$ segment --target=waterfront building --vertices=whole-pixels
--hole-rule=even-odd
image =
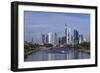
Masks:
[[[48,35],[46,34],[45,40],[46,38],[46,44],[48,44]]]
[[[71,37],[71,45],[74,45],[74,34],[72,34]]]
[[[72,42],[71,38],[72,32],[71,33],[71,28],[68,28],[68,43],[70,46]]]
[[[59,47],[62,47],[62,40],[60,36],[58,40],[59,40]]]
[[[50,33],[47,33],[48,41],[47,39],[48,43],[49,44],[53,44],[53,36],[52,32],[48,32]]]
[[[63,37],[59,37],[59,47],[65,47],[66,43],[66,37],[64,35]]]
[[[67,37],[63,36],[61,42],[62,40],[62,45],[65,46],[66,44],[66,38]]]
[[[65,34],[66,40],[66,44],[67,46],[67,41],[68,29],[66,23],[65,25]]]
[[[58,42],[57,33],[54,33],[54,46],[57,46]]]
[[[42,34],[42,44],[45,44],[46,42],[46,38],[44,34]]]
[[[84,37],[83,36],[83,41],[86,42],[87,42],[86,38]]]
[[[72,43],[71,38],[71,28],[69,28],[65,23],[65,33],[66,41],[66,45],[70,45]]]
[[[79,44],[79,32],[76,30],[74,30],[74,44]]]
[[[83,43],[84,42],[84,38],[82,34],[80,35],[79,36],[79,44]]]

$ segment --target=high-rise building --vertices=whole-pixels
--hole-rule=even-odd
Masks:
[[[57,33],[54,33],[54,46],[57,46],[58,42]]]
[[[57,46],[58,42],[57,33],[55,33],[53,34],[52,32],[48,32],[50,33],[44,34],[42,36],[42,44],[53,44],[51,45]]]
[[[86,42],[87,42],[86,38],[84,37],[83,36],[83,41]]]
[[[65,45],[66,43],[66,37],[64,35],[62,38],[62,44]]]
[[[74,30],[74,44],[79,44],[79,34],[77,30]]]
[[[71,28],[68,28],[68,44],[70,45],[72,43],[71,36],[72,35]]]
[[[42,34],[42,44],[45,44],[46,42],[46,38],[44,34]]]
[[[66,41],[66,45],[70,45],[71,43],[71,28],[69,28],[65,23],[65,33]]]
[[[65,47],[66,43],[66,37],[64,35],[63,37],[59,37],[59,46],[61,47]]]
[[[48,44],[53,44],[53,36],[51,32],[49,32],[48,34],[47,32],[48,40]]]
[[[71,45],[74,45],[74,34],[72,32],[71,39]]]
[[[62,41],[61,37],[59,37],[58,40],[59,47],[61,47]]]
[[[46,45],[48,42],[48,35],[46,33],[46,39],[45,37],[46,41]]]
[[[79,44],[84,42],[84,38],[83,35],[79,35]]]
[[[65,26],[65,32],[66,42],[66,46],[68,41],[67,39],[68,35],[67,37],[68,33],[68,29],[66,23]]]

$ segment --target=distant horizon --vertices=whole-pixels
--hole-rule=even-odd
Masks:
[[[53,12],[47,12],[31,11],[24,11],[24,41],[26,41],[31,42],[33,38],[34,42],[39,43],[41,43],[41,40],[42,34],[45,34],[49,32],[58,33],[56,34],[60,37],[65,35],[65,24],[73,30],[75,29],[79,31],[79,34],[81,34],[85,37],[87,41],[90,41],[90,14],[76,13],[69,13]]]

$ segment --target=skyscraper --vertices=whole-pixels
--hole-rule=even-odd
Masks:
[[[71,43],[71,28],[69,28],[65,23],[65,33],[66,41],[66,45],[70,45]]]
[[[49,32],[48,34],[47,32],[48,38],[48,44],[53,44],[53,37],[51,32]]]
[[[79,44],[79,34],[77,30],[74,30],[74,44]]]
[[[46,45],[48,42],[48,35],[46,33]]]
[[[57,33],[54,33],[54,46],[57,46],[58,42]]]
[[[65,25],[65,32],[66,42],[66,46],[68,42],[67,38],[68,40],[68,28],[66,24]]]
[[[61,41],[61,37],[59,37],[58,40],[59,47],[61,47],[61,43],[62,45]]]
[[[71,34],[72,36],[71,32],[71,28],[68,28],[68,43],[70,46],[71,42]]]
[[[46,42],[46,38],[44,34],[42,34],[42,44],[45,44]]]
[[[83,35],[79,35],[79,44],[84,42],[84,38]]]

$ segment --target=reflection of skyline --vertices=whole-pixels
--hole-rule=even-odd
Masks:
[[[82,34],[87,38],[85,39],[89,40],[90,30],[90,15],[88,14],[72,13],[55,13],[43,12],[25,11],[24,14],[25,12],[24,16],[25,14],[25,29],[24,33],[25,41],[31,41],[32,39],[32,38],[37,42],[39,42],[38,38],[39,39],[41,38],[41,34],[45,34],[49,32],[55,32],[60,36],[61,36],[65,33],[63,32],[65,27],[64,24],[67,23],[68,25],[69,26],[73,28],[71,29],[77,29],[81,35]]]

